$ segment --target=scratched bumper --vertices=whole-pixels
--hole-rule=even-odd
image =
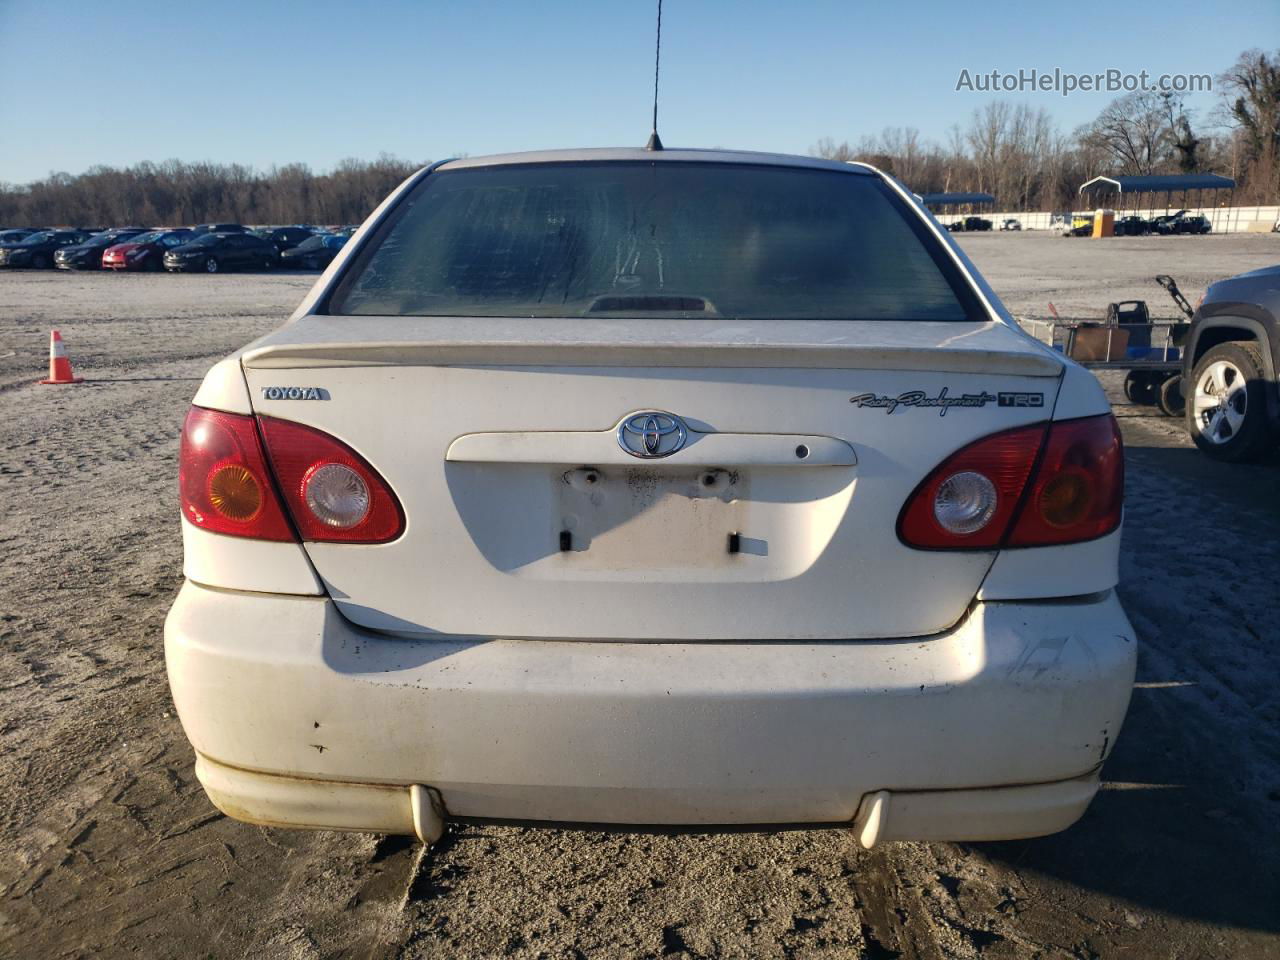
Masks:
[[[1113,594],[1089,603],[978,603],[964,622],[945,634],[914,640],[806,643],[622,643],[392,638],[354,628],[324,599],[212,591],[188,582],[165,624],[169,676],[181,721],[206,766],[313,781],[331,811],[302,815],[284,802],[274,816],[270,788],[253,797],[259,778],[245,777],[233,802],[206,784],[232,815],[287,824],[387,830],[383,813],[361,813],[359,798],[378,793],[343,787],[425,785],[439,791],[449,815],[600,823],[685,824],[852,822],[865,797],[878,792],[963,791],[966,817],[946,820],[947,805],[918,804],[910,835],[960,839],[1026,836],[1061,829],[1082,812],[1093,790],[1072,790],[1070,803],[1045,804],[1041,791],[979,793],[985,788],[1091,779],[1120,731],[1136,666],[1133,631]],[[987,811],[974,797],[999,797]]]

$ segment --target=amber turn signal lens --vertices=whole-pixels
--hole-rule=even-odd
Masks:
[[[249,470],[237,463],[218,468],[209,478],[208,497],[210,503],[220,514],[229,519],[242,522],[250,520],[257,514],[262,505],[262,492],[260,484]]]
[[[1082,521],[1092,508],[1094,497],[1094,485],[1089,475],[1082,470],[1069,470],[1053,478],[1044,486],[1039,498],[1040,513],[1045,522],[1054,527],[1069,527]]]

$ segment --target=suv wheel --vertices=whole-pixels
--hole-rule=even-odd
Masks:
[[[216,273],[219,269],[219,264],[216,258],[212,257],[208,257],[203,264],[207,273]]]
[[[1267,453],[1276,440],[1265,408],[1266,383],[1261,351],[1257,343],[1245,341],[1228,341],[1213,347],[1196,363],[1186,396],[1187,429],[1198,448],[1213,459],[1232,462],[1257,459]]]

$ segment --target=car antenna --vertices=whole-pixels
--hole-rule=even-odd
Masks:
[[[660,57],[661,23],[662,0],[657,1],[657,28],[655,50],[655,71],[652,127],[651,134],[645,147],[646,151],[660,151],[664,149],[663,145],[657,130],[658,100],[658,86]]]

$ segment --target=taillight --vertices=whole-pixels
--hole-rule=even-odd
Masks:
[[[937,549],[957,548],[987,549],[1000,547],[1042,445],[1047,425],[1041,424],[1006,431],[983,438],[956,452],[924,480],[909,499],[899,519],[899,537],[910,546]],[[978,505],[975,499],[955,495],[979,487],[984,480],[993,501],[983,519],[969,517],[971,522],[964,526],[965,514],[953,500],[975,513]]]
[[[1069,543],[1093,539],[1114,531],[1121,522],[1124,480],[1123,445],[1115,418],[1109,415],[1052,423],[1046,446],[1023,506],[1006,543],[1012,547]]]
[[[1106,415],[1012,429],[980,439],[952,455],[925,478],[905,504],[898,521],[899,538],[909,546],[927,549],[991,549],[1072,543],[1096,538],[1115,530],[1120,524],[1123,493],[1123,452],[1114,417]]]
[[[182,513],[195,526],[217,533],[275,541],[294,541],[295,537],[276,496],[252,417],[192,407],[186,416],[181,439],[179,477]]]
[[[268,457],[285,499],[286,505],[302,538],[308,541],[362,543],[381,543],[396,539],[404,530],[404,517],[400,504],[388,485],[362,457],[337,439],[321,431],[295,423],[268,417],[258,417]]]

